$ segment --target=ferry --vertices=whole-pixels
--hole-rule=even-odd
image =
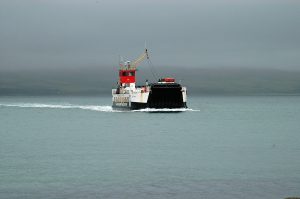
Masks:
[[[120,63],[119,74],[119,78],[116,89],[112,89],[112,108],[120,110],[129,110],[148,109],[146,108],[155,109],[174,109],[187,108],[187,89],[183,86],[175,81],[174,77],[170,77],[160,78],[157,82],[149,83],[147,79],[144,85],[136,86],[136,80],[137,66],[144,60],[149,58],[147,49],[145,49],[144,53],[133,62],[127,61],[124,63]]]

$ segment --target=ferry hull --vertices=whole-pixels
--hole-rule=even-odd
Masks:
[[[132,95],[129,94],[125,96],[125,99],[128,99],[128,101],[115,101],[113,100],[113,105],[111,106],[115,109],[122,110],[135,110],[148,108],[159,109],[168,109],[187,108],[186,101],[186,92],[185,88],[181,86],[182,85],[176,83],[170,84],[162,84],[157,83],[150,85],[150,87],[147,99],[144,99],[144,101],[131,101],[135,99]],[[117,94],[112,98],[114,99],[118,99],[118,94]],[[139,95],[146,95],[146,93],[142,93]],[[120,95],[124,96],[124,94],[119,94]]]

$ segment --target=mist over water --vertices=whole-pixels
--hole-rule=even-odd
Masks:
[[[175,1],[153,1],[149,2],[133,0],[125,1],[117,0],[109,1],[75,0],[54,1],[16,0],[1,0],[0,5],[0,23],[1,27],[0,38],[0,95],[102,95],[106,93],[110,93],[110,89],[116,85],[119,55],[124,56],[124,61],[136,59],[144,50],[144,43],[146,39],[150,57],[154,65],[159,77],[172,76],[186,85],[191,93],[220,94],[299,94],[300,64],[299,58],[300,48],[300,29],[298,24],[300,16],[300,5],[298,1],[272,0],[237,1],[233,0]],[[139,66],[138,83],[143,84],[146,80],[155,81],[146,62]]]
[[[216,95],[299,95],[300,91],[300,72],[294,71],[263,69],[249,69],[229,68],[225,69],[201,68],[192,68],[186,69],[183,67],[161,66],[156,66],[157,77],[174,77],[178,83],[180,83],[187,87],[189,95],[205,95],[209,94]],[[24,70],[20,72],[4,71],[0,74],[0,96],[14,95],[23,95],[28,96],[33,95],[37,96],[42,95],[55,96],[74,95],[80,96],[89,95],[103,95],[107,96],[111,94],[111,89],[116,87],[118,79],[118,73],[117,66],[113,67],[99,68],[87,68],[84,70],[49,70],[45,71],[41,70]],[[148,65],[141,65],[137,73],[137,85],[144,85],[146,80],[153,82],[157,81],[152,74]]]

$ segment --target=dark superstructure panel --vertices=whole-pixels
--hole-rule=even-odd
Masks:
[[[155,83],[150,85],[151,89],[148,100],[147,105],[150,108],[186,108],[186,103],[183,102],[182,88],[180,84],[174,83]]]

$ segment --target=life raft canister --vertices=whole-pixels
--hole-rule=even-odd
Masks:
[[[163,82],[175,82],[175,78],[167,77],[160,80]]]

